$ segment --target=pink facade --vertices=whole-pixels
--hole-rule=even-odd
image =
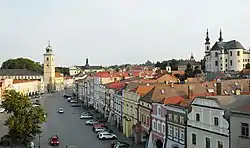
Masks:
[[[151,130],[152,135],[152,139],[153,143],[154,143],[161,141],[163,144],[164,140],[164,137],[166,128],[165,119],[166,112],[166,108],[164,104],[153,103],[152,106],[152,110],[153,108],[151,116],[152,120],[152,132]]]

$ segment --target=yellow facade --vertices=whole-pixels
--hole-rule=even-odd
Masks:
[[[136,93],[125,90],[123,92],[123,134],[127,137],[132,137],[133,135],[133,125],[136,125],[138,121],[138,108],[139,100],[140,96]]]
[[[55,87],[56,91],[59,91],[64,89],[64,77],[55,77]]]
[[[31,81],[25,80],[13,80],[13,84],[11,85],[6,89],[13,89],[26,95],[33,95],[37,93],[40,93],[44,91],[43,88],[44,88],[43,86],[43,82],[36,80],[29,80]]]

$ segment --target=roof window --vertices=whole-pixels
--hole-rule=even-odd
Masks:
[[[163,90],[161,90],[161,94],[165,94],[165,91]]]
[[[237,87],[238,83],[237,82],[234,83]]]
[[[231,91],[234,95],[235,91],[234,90]]]
[[[213,87],[216,87],[216,83],[212,84],[215,86]]]
[[[214,89],[207,89],[208,93],[214,93],[215,92]]]

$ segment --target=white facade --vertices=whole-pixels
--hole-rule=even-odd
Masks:
[[[236,112],[231,114],[229,119],[230,119],[230,139],[230,144],[231,148],[250,148],[250,134],[250,116],[249,112],[247,113]]]
[[[205,46],[205,63],[206,71],[209,72],[215,72],[234,71],[240,71],[244,68],[245,68],[247,63],[250,63],[249,58],[250,60],[250,52],[245,50],[243,46],[237,41],[233,40],[226,42],[223,41],[222,36],[220,36],[219,41],[215,42],[211,49],[208,35],[208,31]]]
[[[116,120],[117,128],[121,128],[120,127],[122,124],[122,114],[123,110],[121,109],[123,109],[123,105],[122,94],[116,94],[118,93],[114,94],[114,112],[117,119]]]
[[[214,99],[202,98],[195,98],[193,102],[191,103],[192,109],[192,111],[188,114],[187,129],[187,147],[190,148],[206,148],[206,144],[208,147],[208,145],[212,148],[229,148],[229,124],[227,120],[223,117],[225,112]]]

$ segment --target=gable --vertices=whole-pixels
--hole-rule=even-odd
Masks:
[[[219,104],[213,99],[207,98],[200,98],[198,97],[194,99],[191,105],[200,105],[208,107],[220,108]]]

